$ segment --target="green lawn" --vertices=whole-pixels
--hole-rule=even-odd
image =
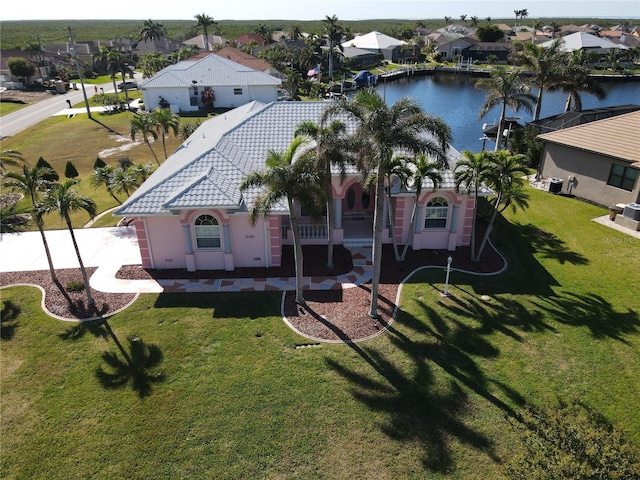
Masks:
[[[442,270],[422,270],[403,288],[400,315],[388,334],[358,345],[315,345],[287,329],[280,317],[280,295],[275,293],[146,295],[106,324],[79,325],[52,320],[39,310],[40,292],[29,287],[2,289],[3,323],[1,376],[2,474],[8,478],[265,478],[504,479],[504,465],[520,447],[513,420],[525,403],[540,407],[578,400],[599,412],[640,449],[640,321],[637,294],[640,242],[589,220],[605,210],[571,199],[531,190],[531,209],[498,222],[495,241],[510,260],[510,269],[499,277],[477,277],[452,272],[450,298],[439,297],[444,281]],[[132,360],[121,377],[106,377],[98,372],[113,372],[104,354],[112,354],[121,365],[124,358],[118,343]],[[118,379],[136,379],[117,388]]]

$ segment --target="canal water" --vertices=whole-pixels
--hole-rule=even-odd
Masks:
[[[392,104],[404,95],[416,98],[426,113],[442,118],[451,128],[453,136],[453,145],[459,152],[467,149],[476,152],[482,150],[482,124],[494,124],[499,120],[500,108],[495,108],[482,119],[477,118],[485,99],[486,91],[477,89],[473,86],[481,78],[462,74],[437,73],[432,75],[417,77],[409,77],[380,84],[376,87],[384,96],[387,104]],[[607,98],[601,101],[592,95],[581,94],[583,109],[632,104],[640,105],[640,80],[605,80],[601,82],[607,91]],[[560,92],[544,92],[540,118],[558,114],[564,111],[567,94]],[[517,113],[507,109],[507,116],[517,116],[522,117],[521,123],[532,121],[533,115],[522,110]],[[486,149],[493,149],[494,144],[488,141]],[[534,88],[532,94],[537,94]]]

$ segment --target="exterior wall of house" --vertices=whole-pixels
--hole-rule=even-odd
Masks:
[[[160,217],[151,216],[143,218],[146,225],[147,244],[150,254],[152,268],[157,269],[186,269],[187,267],[185,252],[185,243],[183,231],[178,216],[166,216]]]
[[[621,203],[626,204],[636,202],[640,199],[640,173],[636,179],[632,192],[607,184],[613,163],[626,166],[630,163],[593,153],[551,143],[545,142],[541,171],[544,178],[561,178],[563,182],[563,192],[570,192],[577,196],[605,206]],[[573,177],[573,182],[569,181],[569,177]]]
[[[414,230],[413,250],[430,249],[445,249],[453,252],[458,246],[468,246],[470,241],[470,231],[473,206],[473,198],[463,197],[451,191],[424,192],[419,199]],[[426,209],[429,201],[438,197],[444,198],[447,202],[447,219],[444,227],[438,228],[425,228],[425,221]],[[409,216],[413,205],[412,199],[405,208],[409,210]],[[408,228],[410,216],[404,227]]]
[[[225,108],[237,107],[256,100],[266,103],[278,101],[277,86],[266,86],[239,85],[235,86],[209,86],[214,92],[215,96],[214,107]],[[198,105],[192,105],[193,87],[145,87],[142,91],[145,108],[150,111],[158,107],[161,97],[167,100],[174,111],[197,111],[202,106],[201,99],[205,86],[198,86]]]

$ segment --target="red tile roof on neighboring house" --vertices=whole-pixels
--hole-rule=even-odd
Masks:
[[[235,48],[228,46],[226,46],[218,50],[211,52],[217,55],[248,67],[260,71],[265,71],[271,69],[272,65],[263,59],[259,58]]]

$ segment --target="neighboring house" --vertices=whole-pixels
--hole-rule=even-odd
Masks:
[[[268,267],[281,265],[282,246],[292,244],[286,200],[275,206],[267,217],[258,217],[256,225],[250,225],[248,212],[260,191],[255,188],[242,193],[238,186],[249,172],[264,170],[268,150],[285,151],[292,141],[295,127],[303,121],[318,122],[327,102],[275,102],[268,104],[253,102],[207,120],[118,209],[115,214],[133,219],[139,241],[143,267],[156,269],[231,270],[241,267]],[[432,184],[425,182],[419,202],[413,249],[453,249],[469,245],[474,198],[456,192],[453,173],[450,169],[444,172],[442,185],[434,192]],[[371,244],[374,203],[373,189],[363,185],[361,175],[351,166],[343,183],[336,169],[332,180],[334,203],[336,209],[335,244],[354,245]],[[404,243],[407,237],[415,194],[412,189],[406,190],[394,182],[391,202],[397,241]],[[327,244],[326,222],[319,218],[315,220],[299,211],[301,218],[299,227],[304,244]],[[452,147],[447,158],[452,167],[459,159],[459,153]],[[390,244],[389,228],[385,228],[382,239]]]
[[[640,202],[640,116],[640,110],[544,134],[537,137],[545,143],[540,170],[543,177],[561,179],[567,192],[601,205],[610,205],[636,203]]]
[[[356,70],[360,70],[366,67],[378,64],[378,63],[382,58],[382,54],[354,47],[344,47],[341,53],[348,62],[349,68]]]
[[[529,123],[527,124],[533,126],[541,133],[547,133],[608,118],[640,110],[640,105],[624,105],[608,107],[603,107],[578,111],[571,111],[547,117]]]
[[[139,84],[142,91],[144,104],[148,111],[160,106],[161,101],[166,101],[172,110],[185,112],[203,110],[210,110],[215,107],[224,108],[233,108],[257,100],[264,102],[276,101],[282,80],[211,53],[202,56],[198,55],[165,68],[149,79]]]
[[[561,37],[560,49],[563,51],[570,52],[578,50],[583,50],[592,51],[602,55],[606,55],[613,49],[621,49],[625,50],[629,47],[619,44],[617,44],[608,39],[599,37],[590,33],[582,32],[577,32]],[[551,40],[541,44],[542,47],[550,47],[555,40]]]
[[[462,50],[461,54],[464,59],[470,58],[472,60],[477,60],[481,62],[486,62],[489,56],[495,56],[498,63],[505,63],[508,61],[511,50],[511,44],[506,42],[481,42],[468,38],[464,38],[472,45]]]
[[[368,51],[373,54],[382,54],[384,59],[392,62],[396,62],[412,55],[413,53],[413,48],[407,50],[405,46],[407,42],[397,39],[376,31],[373,31],[364,35],[357,36],[353,39],[341,44],[342,48],[352,47]]]
[[[446,33],[431,33],[428,37],[436,42],[438,51],[443,59],[450,60],[454,57],[462,54],[462,51],[474,45],[475,41],[467,37],[464,37],[460,34]]]
[[[253,69],[273,76],[281,79],[286,77],[265,60],[228,45],[220,49],[213,51],[214,54]]]
[[[183,43],[187,45],[196,46],[201,51],[213,51],[217,48],[226,45],[230,42],[226,38],[219,36],[221,35],[208,34],[208,49],[207,46],[207,41],[204,34],[201,34],[184,41]]]
[[[163,36],[152,40],[139,40],[135,45],[132,51],[134,55],[141,56],[151,53],[158,53],[167,57],[169,57],[176,52],[182,47],[186,46],[185,43],[179,42]]]
[[[244,34],[233,40],[234,44],[240,47],[249,45],[252,42],[256,42],[259,47],[265,46],[268,42],[262,35],[258,34]]]

